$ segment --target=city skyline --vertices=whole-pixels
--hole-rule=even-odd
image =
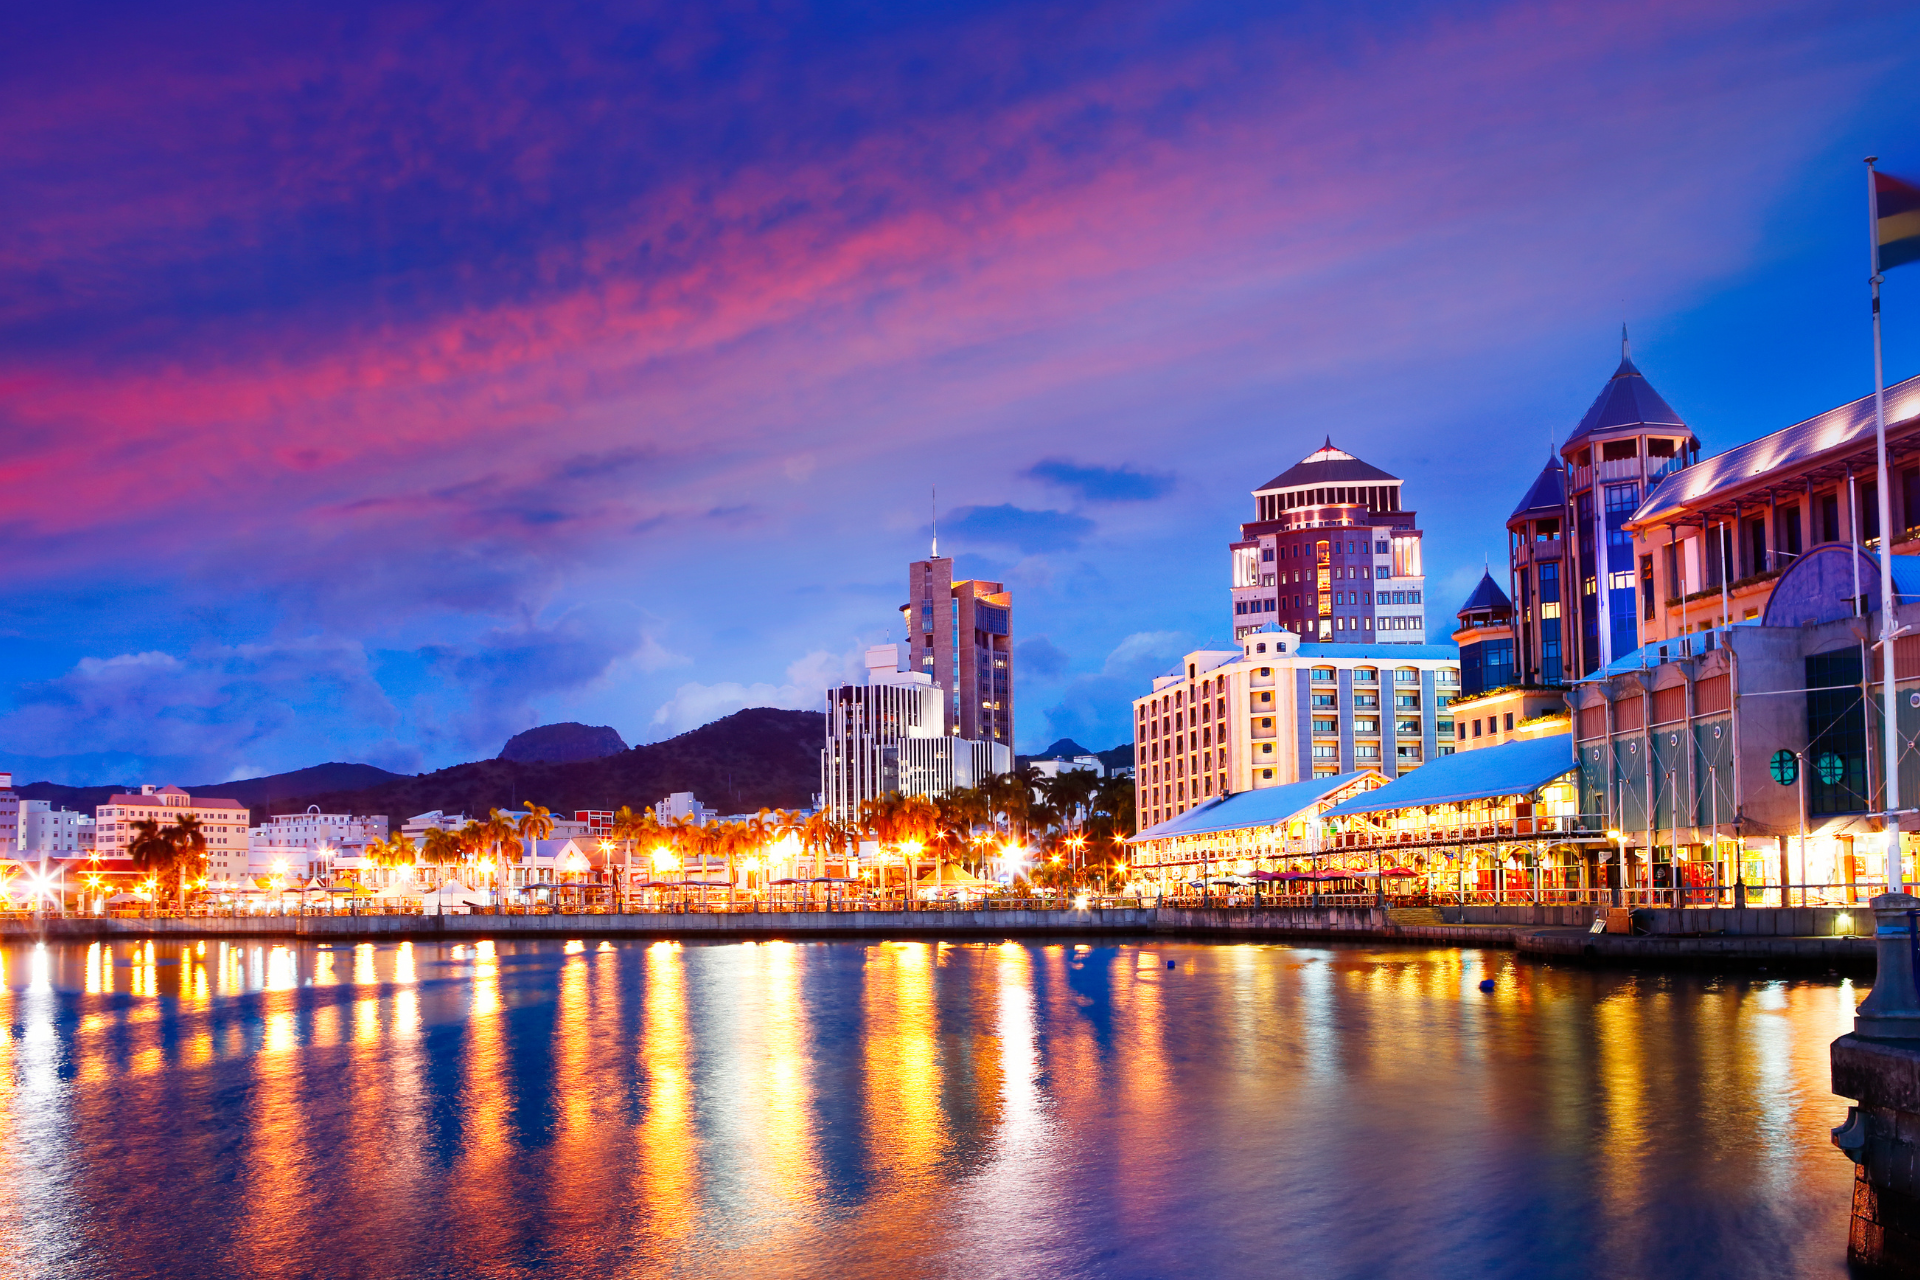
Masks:
[[[0,241],[0,432],[8,441],[0,754],[23,779],[208,782],[347,758],[411,771],[489,755],[535,721],[584,720],[648,742],[753,703],[810,708],[898,626],[898,565],[927,547],[926,486],[938,482],[954,578],[1002,582],[1019,598],[1019,751],[1070,736],[1096,749],[1131,738],[1130,705],[1185,651],[1226,643],[1221,532],[1247,519],[1250,482],[1292,467],[1325,439],[1412,484],[1425,544],[1428,638],[1439,640],[1506,535],[1501,522],[1617,363],[1617,325],[1632,325],[1635,362],[1713,454],[1868,392],[1860,155],[1920,172],[1919,92],[1898,72],[1920,19],[1890,4],[1834,15],[1802,5],[1567,11],[1499,5],[1416,12],[1383,36],[1360,14],[900,10],[886,27],[830,11],[778,18],[751,34],[686,15],[623,22],[562,8],[532,19],[414,7],[115,21],[36,13],[0,55],[15,184]],[[1887,285],[1889,382],[1920,372],[1920,283]]]

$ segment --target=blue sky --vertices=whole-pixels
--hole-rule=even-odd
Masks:
[[[1641,368],[1714,451],[1868,392],[1862,154],[1920,174],[1920,13],[1905,5],[1092,6],[203,5],[59,7],[0,18],[0,155],[14,179],[0,188],[0,434],[9,496],[0,508],[0,768],[69,782],[214,781],[339,758],[413,771],[493,754],[512,731],[574,718],[650,741],[748,704],[812,707],[868,643],[895,637],[906,561],[925,552],[930,488],[939,486],[942,550],[1016,593],[1018,744],[1123,741],[1129,700],[1183,649],[1227,633],[1226,548],[1251,490],[1326,438],[1401,476],[1422,519],[1436,616],[1501,555],[1502,517],[1611,372],[1624,319]],[[1920,372],[1920,271],[1888,281],[1889,376]]]

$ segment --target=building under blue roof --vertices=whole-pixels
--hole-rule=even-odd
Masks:
[[[1460,752],[1438,758],[1380,788],[1366,792],[1331,808],[1325,816],[1332,818],[1506,796],[1526,795],[1576,768],[1571,732],[1548,737],[1515,741],[1498,746]]]
[[[1459,659],[1458,646],[1453,644],[1336,644],[1302,643],[1296,652],[1308,659],[1336,658],[1347,659],[1360,658],[1388,663],[1411,659]]]
[[[1129,838],[1130,843],[1276,825],[1291,818],[1374,771],[1362,770],[1332,777],[1318,778],[1218,797]]]
[[[1563,453],[1571,452],[1593,435],[1650,426],[1677,428],[1693,436],[1682,419],[1648,382],[1623,349],[1621,363],[1563,448]]]
[[[1740,491],[1753,482],[1774,472],[1796,473],[1801,467],[1830,458],[1840,459],[1872,445],[1876,431],[1873,396],[1869,395],[1670,473],[1649,492],[1628,523],[1641,524],[1677,517],[1683,512],[1713,512],[1722,494]],[[1886,417],[1890,438],[1896,426],[1911,421],[1920,411],[1920,375],[1889,386],[1885,389]]]
[[[1560,459],[1554,455],[1548,462],[1520,502],[1509,516],[1509,520],[1534,514],[1559,514],[1565,506],[1566,486],[1566,469]]]

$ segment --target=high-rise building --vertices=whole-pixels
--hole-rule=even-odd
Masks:
[[[900,608],[909,634],[909,671],[925,674],[944,694],[942,719],[944,733],[966,739],[1013,744],[1013,667],[1010,595],[1002,583],[977,580],[953,581],[951,558],[929,557],[909,566],[909,601]]]
[[[96,808],[96,855],[102,861],[128,859],[134,824],[143,820],[157,821],[164,828],[186,815],[199,818],[206,843],[210,878],[232,878],[236,868],[243,872],[249,843],[248,808],[229,798],[194,797],[178,787],[145,784],[139,793],[112,794],[106,803]]]
[[[1401,507],[1401,480],[1333,446],[1329,436],[1324,446],[1254,491],[1257,518],[1240,526],[1240,538],[1231,544],[1233,633],[1237,640],[1272,622],[1311,643],[1426,643],[1425,586],[1416,513]]]
[[[1569,559],[1577,566],[1578,591],[1562,591],[1575,615],[1569,642],[1578,637],[1578,673],[1587,675],[1640,647],[1640,619],[1656,616],[1654,557],[1636,554],[1628,522],[1652,488],[1667,475],[1688,467],[1700,449],[1699,440],[1633,364],[1623,329],[1621,363],[1560,452],[1567,465],[1566,521],[1572,536]]]

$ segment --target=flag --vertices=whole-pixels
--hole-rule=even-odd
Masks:
[[[1881,270],[1920,261],[1920,187],[1875,170],[1873,174],[1876,220],[1876,238]]]

